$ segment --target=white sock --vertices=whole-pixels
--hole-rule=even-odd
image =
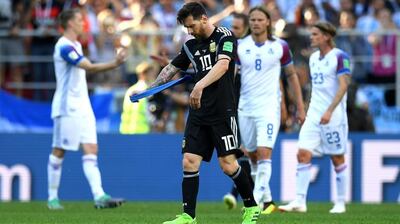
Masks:
[[[346,164],[342,164],[336,167],[335,166],[336,178],[337,197],[337,203],[345,203],[346,186],[347,182],[347,171],[346,173],[347,166]]]
[[[272,161],[269,159],[264,160],[258,161],[258,170],[262,176],[263,176],[261,180],[262,180],[262,184],[265,190],[264,189],[263,196],[263,202],[271,202],[272,200],[272,196],[270,186],[269,184],[272,172]],[[261,174],[261,173],[265,173],[263,174]]]
[[[258,204],[262,204],[263,202],[267,202],[272,200],[271,192],[269,186],[269,182],[271,175],[271,160],[261,160],[257,162],[257,171],[255,180],[255,184],[254,188],[253,193],[255,200]]]
[[[91,154],[87,154],[82,157],[83,167],[84,172],[87,179],[91,188],[91,189],[94,199],[96,199],[104,195],[104,191],[102,187],[101,175],[98,167],[97,160],[97,155]]]
[[[311,163],[305,164],[300,162],[297,166],[296,186],[296,198],[297,202],[301,204],[305,204],[306,202],[307,192],[311,177],[311,173],[310,169],[311,167]]]
[[[58,190],[60,182],[62,170],[62,165],[63,159],[50,154],[49,157],[47,169],[48,171],[48,200],[58,199]]]

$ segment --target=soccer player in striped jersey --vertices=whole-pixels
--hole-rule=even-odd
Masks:
[[[102,186],[101,177],[97,162],[97,154],[98,152],[95,117],[89,99],[86,78],[86,71],[93,73],[114,69],[124,62],[126,57],[126,52],[122,50],[118,52],[114,60],[109,62],[104,63],[92,64],[88,59],[83,56],[82,47],[77,38],[83,31],[83,18],[78,8],[64,11],[59,16],[60,23],[64,30],[63,36],[56,43],[53,57],[54,59],[55,72],[57,85],[55,94],[53,98],[51,116],[54,122],[52,152],[49,156],[48,167],[48,209],[64,209],[59,201],[58,192],[61,177],[62,163],[66,151],[77,151],[82,144],[83,154],[82,160],[84,173],[90,185],[96,208],[107,208],[116,207],[122,204],[123,199],[114,199],[104,192]]]
[[[180,52],[169,64],[165,66],[151,86],[158,86],[168,81],[181,70],[186,70],[191,63],[195,72],[193,76],[195,85],[190,95],[190,108],[182,144],[183,162],[183,179],[182,183],[183,213],[179,215],[174,220],[164,222],[164,224],[196,224],[196,204],[199,185],[200,166],[202,161],[210,162],[215,147],[221,168],[234,182],[243,200],[245,206],[242,224],[256,224],[260,213],[260,209],[255,202],[247,175],[238,164],[236,156],[243,154],[238,147],[236,117],[237,113],[234,92],[234,82],[235,56],[237,45],[236,40],[230,30],[224,27],[216,27],[210,23],[204,7],[199,3],[195,1],[185,4],[179,11],[177,17],[178,22],[182,24],[194,38],[185,42]]]
[[[297,171],[296,180],[296,199],[288,204],[279,206],[280,211],[297,212],[307,212],[306,199],[311,176],[311,161],[313,152],[329,155],[335,168],[336,174],[337,200],[329,213],[343,213],[346,211],[345,206],[345,201],[347,178],[346,165],[344,155],[346,151],[348,132],[348,124],[346,108],[347,90],[351,80],[350,62],[347,53],[335,47],[334,38],[336,34],[336,29],[332,24],[325,22],[319,22],[312,26],[310,39],[312,47],[319,49],[311,55],[309,63],[311,80],[312,84],[311,98],[305,122],[300,131],[298,146],[299,146]]]
[[[249,13],[249,20],[251,35],[239,40],[238,49],[238,63],[241,73],[241,83],[239,104],[238,108],[239,126],[241,135],[242,143],[248,152],[251,162],[251,170],[252,174],[255,178],[255,183],[253,192],[255,199],[259,206],[263,209],[262,214],[269,214],[275,210],[275,205],[273,201],[269,183],[272,171],[272,165],[271,156],[280,126],[281,104],[281,97],[280,82],[281,68],[283,68],[291,88],[296,96],[297,106],[297,118],[299,123],[304,122],[305,116],[300,84],[294,68],[290,51],[288,44],[283,40],[272,35],[271,18],[265,8],[259,6],[251,9]]]

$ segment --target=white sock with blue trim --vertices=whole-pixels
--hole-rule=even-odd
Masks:
[[[297,202],[301,204],[305,204],[306,202],[307,193],[311,177],[311,172],[310,167],[311,169],[311,163],[303,164],[305,163],[299,163],[297,166],[296,185],[296,198]]]
[[[48,200],[58,199],[58,190],[59,188],[62,171],[62,165],[63,159],[57,157],[50,153],[49,157],[47,169],[48,173]]]
[[[87,154],[82,157],[83,169],[86,177],[88,181],[91,188],[92,193],[95,200],[104,195],[105,193],[102,187],[101,175],[98,166],[97,159],[97,155],[91,154]]]
[[[335,166],[336,178],[337,197],[337,203],[345,203],[346,186],[347,182],[347,174],[346,169],[347,171],[347,166],[346,164],[342,164],[336,167]]]

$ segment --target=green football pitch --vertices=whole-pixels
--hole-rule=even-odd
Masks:
[[[119,208],[113,209],[95,210],[91,202],[79,202],[69,201],[63,203],[65,209],[61,211],[49,211],[46,206],[46,202],[31,202],[27,203],[15,202],[0,202],[0,224],[10,224],[19,223],[34,224],[76,224],[80,223],[89,224],[107,223],[114,224],[159,224],[167,220],[174,218],[175,215],[181,212],[181,205],[177,202],[128,202]],[[369,223],[373,224],[380,223],[400,223],[400,204],[389,203],[383,204],[351,204],[347,206],[347,213],[333,215],[328,213],[331,203],[309,203],[308,208],[308,212],[304,214],[286,213],[276,212],[268,216],[264,215],[259,219],[258,223],[278,223],[290,224],[297,223],[335,223],[339,224],[348,223],[354,224],[363,223],[361,224]],[[198,224],[241,224],[241,211],[239,207],[233,210],[227,210],[221,202],[199,202],[197,212]]]

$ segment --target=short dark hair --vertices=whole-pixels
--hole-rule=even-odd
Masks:
[[[76,8],[72,9],[69,9],[62,11],[58,17],[58,21],[62,28],[65,29],[66,29],[68,25],[68,21],[72,19],[75,15],[76,13],[80,13],[80,10]]]
[[[177,18],[178,23],[183,24],[185,19],[190,16],[193,16],[193,19],[196,20],[200,19],[202,15],[207,15],[206,11],[204,7],[201,3],[197,2],[190,2],[186,4],[178,11]]]
[[[242,20],[243,21],[244,31],[245,31],[243,35],[243,37],[248,35],[250,34],[249,23],[249,19],[247,15],[243,13],[239,13],[235,12],[231,14],[233,15],[232,16],[236,19]]]
[[[249,25],[248,16],[246,14],[242,13],[233,12],[232,15],[234,18],[242,20],[245,27],[248,27]]]

